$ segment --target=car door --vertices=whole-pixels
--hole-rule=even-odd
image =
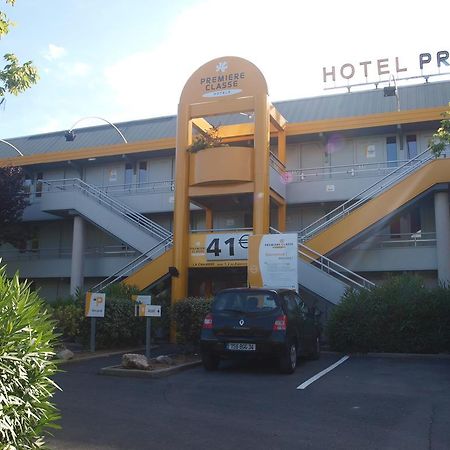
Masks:
[[[305,304],[301,299],[299,295],[295,293],[294,295],[294,299],[298,309],[298,313],[300,325],[301,328],[300,333],[303,351],[307,353],[314,349],[316,344],[317,334],[317,328],[314,316],[310,314],[308,308]]]

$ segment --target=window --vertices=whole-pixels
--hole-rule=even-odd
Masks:
[[[410,214],[410,229],[411,233],[416,233],[420,231],[422,227],[421,222],[420,210],[417,206],[417,208],[413,209]]]
[[[389,137],[386,139],[387,157],[387,166],[390,167],[396,167],[397,165],[397,144],[396,137]]]
[[[401,227],[400,224],[400,218],[395,218],[397,219],[392,220],[390,224],[390,235],[391,239],[398,239],[401,237],[400,234]]]
[[[128,163],[126,163],[125,168],[125,188],[131,188],[133,175],[133,168],[132,164]]]
[[[416,135],[407,135],[406,142],[407,140],[407,145],[408,159],[411,159],[417,156],[417,142]]]
[[[43,182],[42,183],[43,177],[43,173],[41,172],[36,174],[36,188],[35,193],[36,191],[36,197],[40,197],[42,196],[42,192]]]
[[[139,168],[138,181],[139,185],[141,185],[147,182],[147,163],[146,161],[142,161],[140,162],[139,163]]]

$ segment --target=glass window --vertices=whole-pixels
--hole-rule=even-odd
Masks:
[[[43,173],[41,172],[42,173],[37,173],[36,178],[36,197],[41,197],[42,195],[43,181],[42,183],[43,177]]]
[[[386,139],[387,157],[387,163],[388,167],[396,167],[397,165],[397,142],[396,137],[389,137]]]
[[[142,161],[140,162],[139,163],[139,176],[138,181],[139,185],[141,185],[147,182],[147,163],[146,161]]]
[[[213,311],[222,311],[245,312],[255,313],[275,310],[278,306],[272,293],[253,292],[228,292],[217,295],[214,301],[212,308]]]
[[[408,155],[408,159],[411,159],[417,156],[417,144],[416,135],[408,135],[406,139],[407,141],[407,147]]]
[[[132,183],[133,172],[133,168],[132,164],[128,163],[125,166],[125,186],[128,188],[130,188]]]

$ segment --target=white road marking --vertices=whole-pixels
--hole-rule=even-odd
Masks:
[[[349,355],[346,355],[335,363],[330,366],[309,379],[297,387],[297,391],[299,389],[304,389],[317,380],[344,362],[348,359],[349,359]]]

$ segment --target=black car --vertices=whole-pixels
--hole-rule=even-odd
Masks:
[[[302,355],[316,360],[320,354],[320,329],[316,315],[310,312],[299,296],[294,290],[282,289],[273,289],[235,288],[223,290],[216,294],[213,301],[211,311],[204,319],[200,342],[203,365],[208,371],[217,369],[221,358],[258,357],[275,357],[279,362],[280,370],[284,373],[294,373],[298,356]]]

